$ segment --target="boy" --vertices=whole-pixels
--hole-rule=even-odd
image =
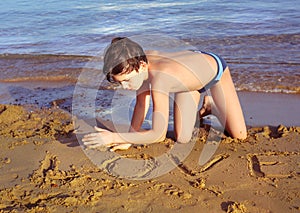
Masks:
[[[195,123],[200,98],[200,94],[209,88],[213,98],[205,96],[203,105],[199,112],[200,118],[214,111],[221,123],[232,137],[242,139],[247,138],[247,133],[244,119],[241,107],[232,81],[230,72],[224,60],[215,54],[195,51],[185,51],[168,53],[155,51],[148,51],[144,52],[141,46],[128,38],[119,37],[112,40],[111,44],[105,53],[103,71],[106,76],[108,81],[120,83],[124,89],[136,90],[136,103],[131,123],[131,127],[128,133],[116,133],[95,127],[97,132],[89,134],[84,136],[83,141],[85,145],[92,148],[100,146],[114,146],[121,149],[125,149],[131,146],[131,144],[146,144],[158,142],[164,140],[167,132],[169,115],[169,93],[175,93],[174,116],[174,131],[177,142],[186,143],[190,141]],[[144,120],[149,106],[150,94],[153,102],[152,126],[151,130],[139,131]]]

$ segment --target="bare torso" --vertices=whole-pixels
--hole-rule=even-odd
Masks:
[[[168,92],[183,92],[199,90],[200,89],[213,79],[217,72],[217,64],[215,60],[210,56],[205,54],[198,53],[190,51],[184,51],[173,53],[169,53],[154,51],[149,51],[146,53],[149,60],[149,73],[151,77],[150,83],[155,86],[158,82],[160,89],[163,84],[164,90],[168,90]]]

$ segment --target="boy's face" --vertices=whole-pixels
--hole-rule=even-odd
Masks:
[[[133,70],[132,72],[128,73],[118,74],[113,76],[114,81],[115,81],[120,83],[124,89],[133,90],[137,90],[142,86],[143,82],[148,76],[148,67],[147,63],[143,62],[141,62],[140,67],[138,70]]]
[[[141,86],[144,80],[144,76],[142,72],[140,70],[138,71],[134,70],[130,73],[127,73],[115,75],[113,76],[114,80],[120,83],[124,89],[133,90],[138,90]]]

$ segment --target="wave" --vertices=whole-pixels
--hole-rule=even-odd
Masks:
[[[300,79],[300,60],[298,52],[300,47],[300,34],[282,34],[280,35],[259,35],[237,36],[218,38],[207,38],[181,39],[185,42],[187,42],[197,49],[214,52],[222,56],[227,62],[230,68],[237,90],[244,91],[249,91],[291,93],[300,93],[300,89],[299,85]],[[63,81],[71,83],[76,83],[79,75],[87,69],[94,69],[98,72],[101,72],[103,56],[99,55],[84,55],[50,54],[0,54],[0,82],[44,81]],[[161,49],[168,49],[167,43],[161,43]]]

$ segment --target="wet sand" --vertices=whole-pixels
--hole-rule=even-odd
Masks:
[[[239,96],[240,100],[243,110],[247,125],[250,126],[261,126],[268,125],[277,126],[281,124],[289,126],[300,126],[300,108],[299,110],[300,102],[300,95],[298,94],[269,93],[253,92],[239,92]]]
[[[200,212],[298,212],[300,208],[300,169],[299,165],[300,155],[300,147],[299,143],[300,135],[299,112],[299,95],[248,93],[239,93],[244,110],[248,126],[248,137],[245,141],[234,140],[229,137],[224,136],[217,150],[210,160],[201,167],[198,163],[200,154],[205,144],[207,132],[205,126],[195,130],[200,133],[195,139],[195,144],[187,158],[174,169],[164,175],[149,179],[138,180],[114,177],[107,172],[115,165],[114,158],[101,169],[92,163],[85,151],[80,145],[76,137],[72,120],[68,110],[70,85],[62,85],[60,90],[65,96],[60,100],[52,100],[55,96],[47,96],[41,105],[48,103],[47,107],[40,108],[40,99],[18,106],[10,104],[6,105],[0,105],[0,187],[0,211],[5,212]],[[135,146],[125,151],[115,152],[123,158],[142,159],[150,159],[170,149],[175,143],[170,137],[163,142],[146,146]],[[17,93],[10,93],[10,98],[2,102],[11,101],[19,97]],[[33,89],[27,88],[27,95],[33,95]],[[37,90],[45,92],[51,92],[44,89]],[[22,93],[24,99],[30,100]],[[34,107],[34,102],[39,107]],[[6,87],[13,91],[12,87]]]

